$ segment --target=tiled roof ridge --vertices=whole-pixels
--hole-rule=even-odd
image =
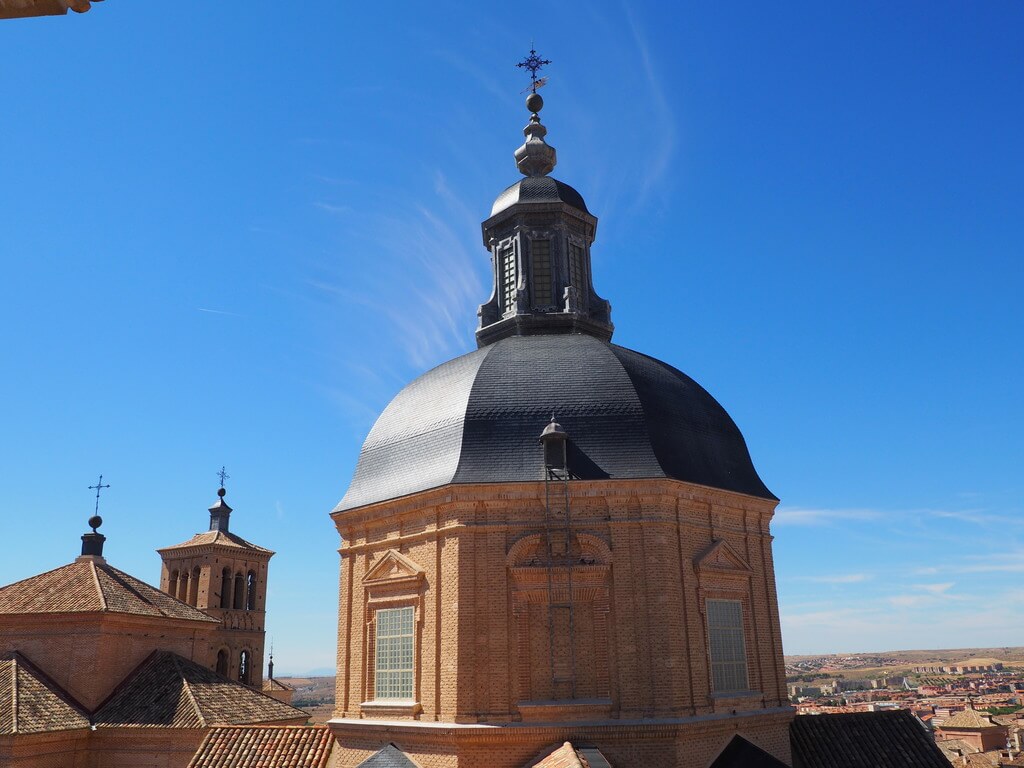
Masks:
[[[184,618],[173,615],[141,592],[132,582],[137,582],[159,593],[162,599],[167,599],[186,607],[190,612],[194,612],[202,615],[202,617],[213,621],[220,621],[207,616],[194,606],[162,591],[155,587],[111,565],[90,563],[94,570],[95,576],[95,569],[101,569],[122,587],[127,590],[136,598],[152,608],[165,618]],[[106,597],[101,587],[99,591],[104,611],[110,610],[107,606]],[[201,620],[197,617],[191,620]]]
[[[93,561],[89,561],[88,564],[90,571],[99,599],[101,608],[99,609],[105,612],[109,610],[108,604],[100,582],[96,567],[96,563]]]
[[[271,555],[277,554],[269,549],[253,543],[232,532],[219,531],[202,531],[195,534],[188,540],[180,543],[157,549],[158,553],[167,551],[178,550],[193,547],[213,547],[220,546],[229,548],[233,545],[237,547]],[[209,537],[208,540],[196,541],[202,537]],[[222,542],[221,538],[226,539],[228,543]],[[210,537],[211,532],[214,536]]]
[[[19,671],[23,671],[54,696],[77,713],[91,724],[91,717],[87,709],[31,660],[20,651],[14,650],[0,654],[0,661],[9,661],[11,678],[11,706],[12,728],[13,733],[19,733],[19,728],[21,703],[21,684],[19,678]]]
[[[290,708],[303,715],[309,716],[308,712],[285,702],[283,702],[253,687],[244,684],[221,675],[201,665],[194,661],[188,660],[171,651],[162,651],[159,653],[166,653],[175,658],[176,668],[181,674],[186,686],[189,685],[187,677],[188,671],[182,667],[179,661],[191,665],[205,673],[209,673],[221,678],[226,681],[244,688],[248,691],[265,699],[274,702],[275,705],[283,705]],[[199,707],[198,700],[193,697]],[[237,724],[242,728],[245,724]]]
[[[162,651],[163,654],[169,654],[172,663],[176,671],[182,679],[183,688],[203,728],[209,726],[204,712],[192,690],[190,682],[186,673],[179,661],[180,657],[176,654]]]
[[[95,726],[94,716],[103,710],[133,679],[150,661],[159,654],[164,652],[160,650],[154,650],[149,654],[138,664],[124,676],[124,677],[103,700],[96,705],[90,714],[90,720]]]
[[[164,616],[168,616],[167,612],[153,602],[145,596],[127,580],[134,578],[128,574],[112,566],[105,564],[97,566],[95,563],[90,563],[94,570],[94,575],[96,570],[100,568],[109,576],[115,580],[119,585],[128,590],[131,594],[152,607]],[[100,594],[103,605],[103,610],[108,610],[106,598],[101,588]]]
[[[18,662],[15,658],[10,666],[11,676],[12,706],[12,733],[17,733],[19,729],[19,687]]]
[[[56,572],[66,568],[71,568],[80,564],[75,562],[71,562],[48,570],[5,585],[0,585],[0,592],[22,584]]]
[[[986,728],[999,727],[998,724],[992,721],[990,715],[984,715],[971,707],[953,715],[938,726],[941,729],[982,729]]]
[[[582,760],[579,753],[571,742],[565,741],[564,743],[549,753],[541,760],[533,764],[535,768],[589,768],[588,764]]]

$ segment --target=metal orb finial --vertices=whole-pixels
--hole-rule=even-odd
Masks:
[[[97,529],[101,526],[103,522],[102,517],[95,515],[90,517],[87,523],[93,531],[93,533],[97,533]]]

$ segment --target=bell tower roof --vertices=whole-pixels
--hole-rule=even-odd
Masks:
[[[223,467],[217,474],[222,484],[217,492],[217,500],[209,509],[210,517],[209,530],[195,535],[187,541],[157,550],[160,554],[198,547],[214,546],[234,550],[247,550],[254,554],[268,558],[275,553],[270,550],[256,545],[229,531],[229,519],[233,509],[225,502],[226,490],[223,483],[229,477]]]

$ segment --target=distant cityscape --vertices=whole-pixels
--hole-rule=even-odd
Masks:
[[[786,657],[787,690],[800,715],[878,711],[896,709],[909,710],[932,735],[939,747],[954,766],[1018,766],[1024,739],[1024,648],[992,648],[939,651],[904,651],[881,654],[856,654]]]

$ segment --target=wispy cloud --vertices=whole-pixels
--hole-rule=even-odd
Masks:
[[[321,201],[314,202],[314,206],[333,214],[339,215],[352,213],[353,209],[351,206],[334,204]]]
[[[653,126],[656,130],[653,136],[654,140],[650,146],[651,150],[646,159],[647,165],[640,181],[640,194],[635,205],[640,206],[644,204],[651,189],[661,181],[669,167],[676,142],[676,126],[673,112],[662,85],[662,77],[653,61],[650,48],[643,30],[634,13],[627,5],[624,10],[640,62],[648,92],[653,108]]]
[[[827,584],[852,584],[865,582],[873,578],[873,574],[863,573],[851,573],[847,574],[841,574],[805,577],[805,581]]]
[[[356,180],[335,177],[317,174],[313,174],[313,178],[323,183],[334,186],[353,186],[357,184]]]
[[[405,364],[420,370],[468,349],[475,323],[475,307],[487,297],[483,279],[488,263],[479,246],[469,239],[478,227],[469,207],[449,186],[443,172],[434,173],[432,202],[391,203],[387,214],[346,216],[346,238],[343,252],[319,264],[324,276],[308,279],[308,284],[342,304],[341,310],[350,314],[356,306],[380,322],[365,324],[371,333],[379,332],[374,325],[387,329],[387,337],[398,342],[405,354]],[[333,214],[352,210],[347,207],[317,202],[316,206]],[[367,254],[373,254],[373,262],[367,261]]]
[[[943,582],[941,583],[932,583],[916,584],[912,585],[914,589],[920,590],[935,595],[940,595],[946,593],[954,586],[954,582]]]
[[[878,510],[868,509],[844,509],[781,507],[775,511],[774,523],[778,525],[825,525],[843,521],[857,520],[859,521],[879,519],[883,514]]]

